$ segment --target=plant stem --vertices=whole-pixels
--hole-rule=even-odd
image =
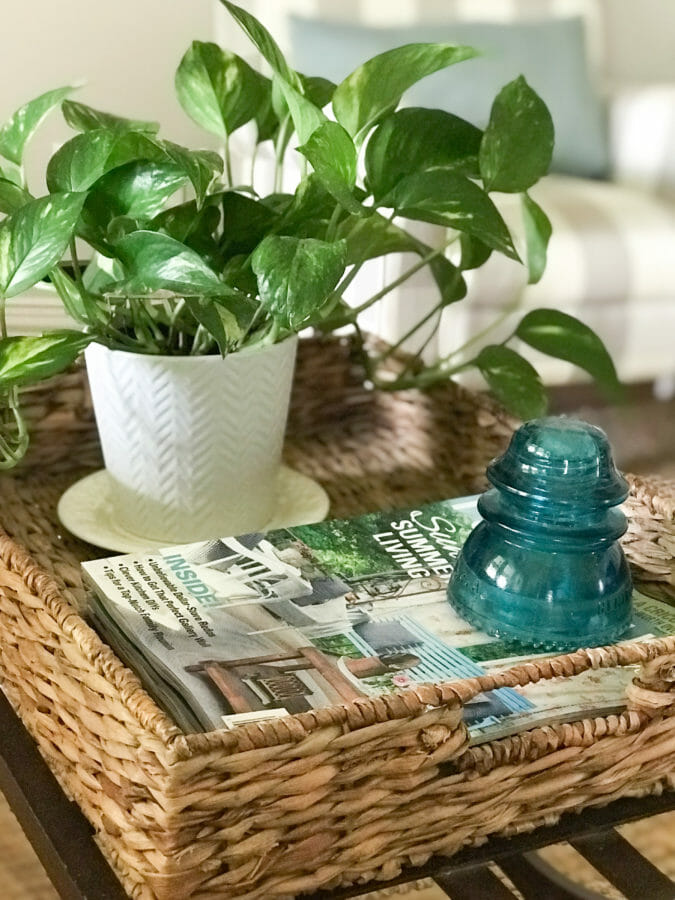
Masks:
[[[471,363],[462,363],[455,366],[449,366],[443,362],[427,367],[416,375],[411,375],[404,373],[391,381],[375,378],[374,383],[380,389],[391,391],[413,389],[423,389],[442,381],[446,381],[453,375],[470,367]]]
[[[140,313],[140,317],[146,324],[146,330],[150,338],[153,349],[161,351],[165,342],[165,338],[158,324],[152,314],[151,310],[143,299],[140,299],[134,304],[138,313]]]
[[[147,312],[144,308],[142,303],[135,303],[133,298],[127,297],[125,300],[125,307],[127,311],[131,330],[132,329],[138,343],[143,348],[152,352],[158,352],[159,348],[154,340],[151,326],[149,329],[147,319],[148,319]]]
[[[189,355],[197,356],[206,354],[214,344],[214,340],[211,335],[203,325],[199,324],[194,335]]]
[[[15,465],[25,454],[28,444],[28,433],[25,421],[20,410],[18,388],[14,386],[7,391],[6,398],[6,408],[2,412],[0,431],[0,469],[8,469]],[[6,312],[6,300],[5,296],[0,296],[0,337],[3,339],[7,338]],[[9,410],[11,417],[8,422],[4,413]]]
[[[408,359],[403,371],[407,372],[413,369],[433,336],[438,326],[443,309],[447,304],[445,300],[441,297],[437,304],[402,337],[393,345],[389,346],[380,356],[378,362],[385,360],[393,354],[424,325],[433,317],[437,315],[438,319],[436,325],[429,334],[422,344],[412,356]],[[455,287],[462,274],[462,270],[458,267],[454,273],[452,281],[452,287]]]
[[[246,329],[239,342],[239,347],[243,346],[247,338],[257,325],[263,313],[263,307],[259,304],[252,317]]]
[[[275,343],[278,339],[282,331],[281,327],[277,321],[273,319],[271,319],[263,330],[251,341],[247,345],[247,347],[252,347],[267,346]]]
[[[342,206],[338,203],[336,203],[326,229],[326,241],[333,241],[335,238],[339,222],[344,210]]]
[[[224,147],[225,171],[227,182],[227,187],[231,188],[233,184],[233,178],[231,154],[229,136],[225,136]]]
[[[82,274],[77,253],[75,236],[70,239],[69,245],[71,254],[71,263],[73,268],[73,272],[77,286],[78,286],[82,292],[84,289]]]
[[[11,446],[0,433],[0,471],[9,469],[15,466],[20,460],[24,454],[27,447],[27,442],[23,439],[20,444],[17,442],[16,446]]]
[[[356,277],[364,263],[363,260],[362,262],[354,264],[349,272],[342,280],[335,289],[334,293],[341,296],[350,285]],[[354,310],[355,314],[356,310]]]
[[[198,355],[199,344],[203,335],[205,331],[204,327],[200,324],[199,324],[193,336],[191,349],[190,350],[190,355]]]
[[[500,325],[517,309],[521,302],[523,296],[518,296],[515,300],[508,304],[496,318],[484,328],[479,331],[463,344],[444,357],[444,361],[448,361],[453,358],[465,353],[468,349],[481,341],[496,328]],[[506,344],[513,336],[513,334],[500,343]]]
[[[264,340],[264,343],[274,344],[279,336],[281,332],[281,328],[277,320],[273,319],[270,324],[270,326]]]
[[[369,354],[365,346],[365,340],[361,329],[357,322],[353,322],[356,339],[356,352],[364,368],[367,379],[372,386],[376,382],[373,364]]]
[[[457,239],[453,235],[453,238],[449,240],[440,247],[433,250],[420,259],[412,266],[401,274],[398,278],[386,285],[379,291],[362,304],[353,310],[357,316],[403,283],[418,271],[425,267],[431,260],[438,256],[442,255],[447,247]]]
[[[167,310],[170,317],[170,321],[167,338],[167,348],[170,350],[174,341],[176,333],[176,322],[185,305],[185,299],[179,299],[172,308],[170,305]]]
[[[484,339],[489,333],[497,327],[517,308],[521,301],[520,296],[512,303],[491,323],[458,348],[432,366],[428,366],[421,372],[416,375],[409,376],[407,367],[401,375],[393,381],[376,381],[378,387],[388,390],[397,390],[411,388],[425,388],[438,382],[446,380],[454,375],[471,367],[474,362],[470,359],[451,365],[450,361],[461,354],[465,353],[467,349]],[[510,335],[501,344],[507,343],[514,335]]]
[[[3,435],[0,432],[0,452],[2,455],[0,458],[0,469],[5,468],[9,468],[13,459],[13,452]],[[2,465],[7,461],[8,465]],[[9,405],[7,407],[9,410]]]
[[[444,305],[444,301],[440,300],[426,315],[412,326],[407,333],[398,339],[396,343],[387,347],[387,349],[377,356],[375,362],[377,364],[385,360],[397,352],[404,343],[408,340],[425,324],[437,313],[441,311]],[[428,339],[416,355],[417,357],[428,341]]]
[[[249,180],[252,189],[255,182],[255,170],[257,157],[259,148],[259,145],[256,141],[256,143],[251,154],[250,169],[250,175]]]
[[[405,366],[405,372],[410,371],[413,367],[421,358],[429,343],[437,331],[442,316],[443,306],[437,308],[437,319],[434,326],[418,349]]]
[[[289,113],[283,121],[280,126],[275,145],[275,167],[273,192],[278,193],[281,189],[282,185],[283,159],[288,138],[288,131],[292,121]]]
[[[17,461],[25,454],[28,444],[28,433],[25,421],[20,409],[18,386],[14,386],[9,393],[9,402],[10,408],[13,414],[17,431],[16,440],[15,461]]]
[[[344,277],[335,290],[334,293],[340,295],[349,287],[367,260],[364,258],[353,265],[349,273]],[[391,222],[395,216],[395,209],[388,218],[388,221]],[[353,311],[357,314],[356,310]]]

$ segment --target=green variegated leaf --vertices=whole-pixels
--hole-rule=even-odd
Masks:
[[[199,295],[216,295],[223,292],[224,286],[217,274],[204,262],[198,253],[165,234],[144,230],[127,235],[117,243],[116,250],[128,276],[123,288],[131,293],[141,293],[166,289],[180,293]]]
[[[478,176],[478,157],[482,132],[472,124],[445,111],[422,108],[404,108],[385,118],[370,137],[366,148],[365,161],[367,184],[376,200],[382,199],[405,176],[440,166],[449,167],[461,174],[474,178]]]
[[[347,245],[347,265],[355,265],[391,253],[418,252],[418,243],[413,237],[383,216],[376,211],[368,218],[347,216],[340,224],[337,230],[337,238],[345,238]]]
[[[62,330],[39,336],[22,336],[8,337],[0,340],[0,392],[13,387],[33,384],[64,371],[69,367],[92,340],[92,336],[75,331]]]
[[[608,392],[616,394],[621,388],[613,362],[603,343],[594,331],[574,317],[554,309],[537,309],[527,314],[521,321],[516,331],[516,336],[535,349],[546,354],[572,363],[587,372]]]
[[[501,215],[488,195],[476,184],[469,179],[456,173],[453,168],[438,168],[409,175],[401,180],[386,198],[382,199],[382,205],[393,206],[398,214],[408,218],[429,222],[465,232],[477,238],[490,247],[514,259],[519,259],[509,231]]]
[[[337,87],[335,83],[325,78],[314,76],[308,76],[298,73],[301,82],[304,95],[309,101],[319,108],[322,109],[330,102]]]
[[[467,285],[458,267],[443,255],[439,255],[430,260],[429,265],[433,277],[438,287],[444,305],[449,305],[463,299],[467,293]]]
[[[176,72],[175,85],[179,101],[185,112],[200,126],[221,137],[226,137],[254,117],[257,109],[263,100],[262,83],[258,74],[240,57],[210,42],[194,41],[183,57]]]
[[[330,102],[336,87],[334,83],[326,79],[318,77],[309,77],[297,72],[301,85],[301,91],[297,91],[311,104],[321,110]],[[288,84],[278,75],[272,83],[271,101],[276,116],[279,121],[283,120],[289,113],[289,108],[282,89],[282,84]]]
[[[91,325],[101,321],[101,312],[88,291],[96,289],[91,287],[82,289],[60,267],[56,266],[49,273],[49,279],[53,285],[67,313],[76,321],[84,325]]]
[[[536,283],[541,279],[546,267],[548,245],[552,232],[552,226],[547,216],[538,204],[527,194],[522,194],[521,199],[527,251],[527,261],[529,273],[529,283]]]
[[[357,215],[368,215],[372,210],[365,209],[356,199],[353,192],[356,183],[357,167],[357,151],[351,139],[343,127],[334,122],[326,121],[312,132],[306,143],[297,148],[309,161],[326,190],[348,211]]]
[[[62,87],[45,93],[32,100],[20,108],[0,129],[0,154],[19,167],[22,163],[25,145],[37,129],[44,117],[66,97],[74,89],[70,87]]]
[[[0,177],[0,212],[7,214],[11,214],[15,212],[26,203],[33,198],[28,191],[11,181]]]
[[[15,296],[45,277],[61,258],[74,232],[86,195],[82,193],[63,193],[49,195],[26,203],[0,224],[0,295],[9,298]]]
[[[255,111],[255,119],[257,130],[257,142],[259,143],[274,138],[277,133],[280,124],[272,103],[272,83],[270,79],[257,72],[253,71],[258,81],[259,99],[258,105]]]
[[[257,278],[261,304],[282,327],[295,331],[311,322],[329,297],[343,274],[346,263],[346,243],[342,241],[331,243],[309,238],[269,235],[259,245],[252,255],[252,266]]]
[[[460,236],[461,258],[461,270],[466,271],[478,268],[484,264],[490,256],[492,252],[492,248],[477,238],[469,234],[464,233]]]
[[[278,228],[279,233],[302,237],[309,236],[323,238],[330,219],[336,208],[335,200],[318,178],[316,173],[312,172],[302,180],[292,196],[285,195],[279,198],[277,208],[282,215]],[[270,205],[269,198],[265,198],[265,205]]]
[[[486,380],[492,392],[507,411],[524,420],[541,416],[547,409],[547,399],[543,386],[535,369],[527,360],[515,351],[502,345],[485,346],[473,362]]]
[[[551,116],[545,104],[529,86],[522,75],[502,89],[493,103],[489,122],[482,140],[479,159],[481,175],[487,191],[522,192],[527,190],[547,172],[551,162],[554,140],[554,130]]]
[[[121,263],[116,259],[112,259],[95,253],[82,274],[82,279],[85,289],[93,294],[104,294],[114,285],[123,279],[124,273]]]
[[[432,248],[400,227],[394,224],[380,214],[376,212],[367,218],[349,216],[338,226],[337,237],[347,240],[347,263],[358,265],[367,260],[393,253],[413,253],[421,257],[426,257],[432,253]],[[466,295],[467,287],[460,271],[442,254],[431,259],[428,264],[444,304],[454,303]]]
[[[250,254],[241,254],[230,257],[223,266],[221,274],[223,281],[251,298],[257,297],[258,291],[258,286],[256,277],[251,267],[251,263]]]
[[[134,131],[150,134],[156,134],[160,127],[158,122],[129,119],[98,110],[84,104],[70,100],[64,100],[61,107],[64,118],[68,125],[75,130],[82,132],[102,128],[111,130]]]
[[[120,216],[127,216],[137,219],[151,218],[164,208],[166,201],[188,180],[185,171],[172,162],[153,162],[137,160],[108,172],[93,185],[85,205],[85,213],[104,231],[111,219]]]
[[[405,91],[421,79],[441,69],[476,55],[476,51],[470,47],[439,43],[413,43],[378,54],[360,66],[338,85],[333,96],[332,106],[337,120],[359,144],[368,132],[381,118],[395,109]]]
[[[0,168],[0,177],[5,180],[21,188],[25,188],[25,180],[21,168],[8,161],[3,161],[3,165]]]
[[[267,29],[251,14],[244,9],[227,0],[220,0],[244,31],[274,71],[289,84],[301,92],[302,88],[298,75],[288,64],[277,43]]]
[[[190,181],[193,187],[199,206],[203,203],[206,194],[215,176],[223,172],[223,161],[219,154],[211,151],[203,150],[193,151],[168,141],[157,141],[158,145],[164,152],[167,158],[182,170]]]
[[[191,181],[197,197],[201,201],[216,172],[222,171],[222,160],[218,154],[207,151],[192,151],[168,141],[163,141],[139,132],[98,129],[77,135],[61,147],[50,160],[47,167],[47,183],[50,191],[77,190],[88,190],[110,172],[134,162],[156,163],[161,166],[172,165]]]
[[[273,83],[283,97],[291,115],[294,127],[301,144],[307,143],[313,132],[328,121],[323,112],[297,90],[278,76],[274,76]]]
[[[278,218],[275,212],[263,203],[245,195],[232,191],[223,193],[222,200],[223,228],[222,238],[220,244],[223,254],[227,257],[252,252],[258,244],[272,229]]]
[[[222,217],[220,207],[223,192],[209,195],[203,207],[198,208],[194,200],[166,209],[150,222],[150,229],[161,231],[195,251],[216,271],[222,267],[222,257],[216,236]]]
[[[105,238],[112,248],[124,237],[129,234],[135,232],[144,228],[148,223],[128,216],[117,216],[112,218],[108,224],[105,234]]]
[[[107,173],[119,167],[138,160],[166,162],[166,154],[150,136],[136,132],[121,132],[105,129],[97,129],[77,135],[64,144],[51,158],[47,167],[47,184],[50,191],[86,191]]]
[[[193,316],[203,326],[216,342],[222,356],[235,349],[247,332],[257,308],[257,303],[234,288],[223,284],[221,294],[213,297],[188,297],[185,302]]]

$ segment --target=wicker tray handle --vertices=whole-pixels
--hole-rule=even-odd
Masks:
[[[567,655],[517,666],[504,671],[476,679],[445,686],[455,696],[461,695],[464,704],[481,689],[488,690],[496,687],[523,686],[543,678],[574,675],[593,668],[642,664],[640,672],[628,686],[626,694],[626,709],[623,713],[545,725],[475,745],[461,747],[452,759],[453,771],[472,772],[485,775],[502,766],[526,766],[534,772],[540,765],[543,773],[555,761],[565,759],[575,766],[580,766],[579,748],[590,747],[603,738],[612,737],[630,744],[629,754],[635,763],[636,753],[645,761],[663,758],[664,747],[637,740],[649,721],[657,731],[668,733],[668,720],[675,710],[675,638],[669,637],[650,641],[583,650]],[[622,778],[630,768],[622,764]],[[664,717],[659,725],[660,714]]]
[[[521,687],[546,679],[574,676],[590,669],[607,668],[643,664],[640,678],[635,680],[628,692],[629,708],[635,708],[653,714],[675,703],[675,636],[644,641],[579,650],[568,654],[523,663],[501,671],[486,674],[478,677],[424,687],[436,693],[436,705],[465,705],[481,693],[504,687]],[[430,696],[426,702],[434,703]]]
[[[675,704],[675,636],[648,641],[581,650],[574,653],[515,666],[501,672],[442,686],[446,692],[466,703],[482,691],[506,686],[515,687],[554,677],[569,677],[591,669],[642,664],[640,672],[628,686],[626,694],[626,710],[621,714],[588,718],[542,726],[476,745],[460,747],[452,760],[454,771],[470,771],[484,775],[502,766],[525,765],[532,767],[568,754],[575,765],[579,763],[578,748],[591,746],[597,741],[606,737],[625,739],[639,734],[651,719],[658,726],[658,715],[669,717]],[[651,748],[646,744],[639,751],[646,757],[654,752],[658,758],[664,752],[662,747]]]

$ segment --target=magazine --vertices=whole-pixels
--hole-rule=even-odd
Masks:
[[[85,578],[92,590],[90,614],[95,626],[126,663],[136,671],[147,690],[185,731],[205,730],[296,713],[428,683],[462,679],[540,655],[531,645],[494,638],[474,628],[456,614],[446,597],[447,584],[462,543],[479,519],[475,497],[426,504],[420,507],[170,547],[157,552],[112,557],[83,563]],[[473,741],[489,739],[538,724],[618,711],[624,706],[625,688],[635,672],[619,667],[516,689],[504,688],[477,697],[464,712]],[[675,633],[675,608],[635,593],[635,620],[625,640]]]

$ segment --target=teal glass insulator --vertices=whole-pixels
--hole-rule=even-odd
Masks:
[[[617,507],[628,495],[628,484],[615,467],[607,437],[601,429],[581,421],[563,417],[547,417],[526,422],[514,435],[506,453],[489,464],[486,475],[493,487],[479,498],[478,509],[483,519],[466,540],[448,587],[448,598],[461,616],[486,633],[525,641],[542,649],[565,650],[604,644],[618,639],[630,627],[632,586],[629,569],[618,539],[627,529],[625,516]]]

